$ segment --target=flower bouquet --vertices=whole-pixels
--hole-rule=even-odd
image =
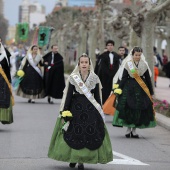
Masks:
[[[22,81],[25,74],[23,70],[18,70],[15,76],[15,77],[12,82],[12,85],[14,88],[15,91],[18,87],[21,81]]]
[[[119,86],[119,84],[113,84],[113,90],[117,89]]]
[[[64,121],[62,128],[62,130],[67,131],[68,127],[70,123],[70,121],[73,117],[71,112],[69,111],[61,111],[60,113],[61,117]]]
[[[115,101],[114,102],[113,106],[116,107],[118,103],[118,98],[121,93],[122,95],[122,91],[119,87],[119,84],[114,84],[113,86],[113,90],[112,90],[116,97]]]

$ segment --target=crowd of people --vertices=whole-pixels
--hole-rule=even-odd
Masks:
[[[33,45],[26,50],[22,44],[19,44],[18,47],[14,46],[13,47],[6,49],[2,42],[0,37],[0,85],[1,83],[0,93],[4,95],[0,95],[0,122],[3,124],[9,124],[13,123],[13,111],[12,107],[14,104],[14,99],[12,91],[14,87],[16,95],[28,99],[28,103],[35,103],[35,99],[46,98],[44,97],[48,96],[48,103],[53,104],[53,98],[57,99],[61,99],[65,86],[63,57],[58,53],[58,47],[54,44],[51,48],[51,52],[43,56],[40,49],[37,45]]]
[[[64,63],[63,58],[58,51],[58,46],[55,44],[51,46],[51,51],[44,56],[37,45],[33,45],[26,51],[21,44],[10,53],[0,41],[0,93],[4,95],[0,95],[0,122],[3,124],[9,124],[13,122],[13,116],[12,107],[14,104],[14,98],[12,93],[10,68],[11,70],[10,58],[11,54],[15,56],[15,62],[13,62],[15,73],[11,77],[16,78],[14,86],[17,86],[16,91],[16,95],[28,99],[28,103],[35,103],[35,99],[47,97],[48,103],[53,104],[53,99],[62,99],[56,123],[51,140],[48,153],[48,157],[60,161],[68,162],[70,167],[73,168],[77,165],[79,170],[84,170],[84,163],[90,163],[94,164],[99,163],[105,164],[113,160],[112,146],[105,122],[105,114],[102,108],[105,103],[113,92],[116,97],[112,104],[116,103],[112,125],[118,127],[127,127],[125,138],[140,138],[136,132],[136,128],[150,128],[156,126],[155,114],[152,100],[154,93],[151,80],[152,74],[141,48],[136,46],[130,51],[122,45],[118,49],[118,54],[114,50],[114,41],[109,39],[106,43],[106,49],[101,55],[99,49],[96,50],[96,64],[94,69],[90,56],[84,53],[79,57],[77,64],[65,83],[64,72]],[[154,46],[154,64],[156,69],[163,65],[166,72],[170,79],[169,63],[165,54],[162,61],[162,59]],[[155,68],[155,87],[158,74]]]

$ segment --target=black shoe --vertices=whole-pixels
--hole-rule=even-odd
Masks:
[[[3,125],[8,124],[10,123],[6,121],[1,121],[1,122]]]
[[[77,163],[70,163],[69,166],[71,168],[75,168],[76,164]]]
[[[28,103],[31,103],[31,99],[30,100],[29,98]]]
[[[134,135],[133,134],[131,131],[131,138],[139,138],[139,135],[138,134]]]
[[[48,103],[52,102],[51,101],[51,98],[49,96],[48,98]]]
[[[82,164],[80,165],[78,165],[78,170],[84,170],[84,165]]]
[[[35,103],[35,100],[31,100],[31,103]]]
[[[131,134],[131,132],[125,135],[127,137],[125,138],[130,138]]]
[[[54,103],[51,99],[51,97],[48,97],[48,103],[50,104],[54,104]]]

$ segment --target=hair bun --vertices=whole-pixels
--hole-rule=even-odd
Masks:
[[[85,53],[83,53],[82,56],[87,56],[87,54]]]

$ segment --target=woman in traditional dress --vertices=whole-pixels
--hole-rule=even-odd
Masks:
[[[16,93],[19,96],[30,99],[27,101],[30,103],[35,103],[35,101],[34,99],[42,98],[44,97],[43,78],[44,71],[43,66],[42,56],[40,54],[38,47],[35,45],[33,45],[24,58],[21,63],[19,70],[23,70],[25,74],[24,75],[23,79],[20,83]]]
[[[155,116],[154,112],[152,99],[151,95],[153,95],[153,90],[151,80],[151,72],[140,47],[134,47],[134,48],[123,62],[121,67],[119,71],[118,70],[119,76],[119,88],[122,89],[122,94],[119,95],[118,100],[118,105],[117,105],[115,114],[113,120],[113,125],[116,126],[123,126],[127,127],[126,135],[124,135],[128,138],[130,137],[135,138],[139,138],[138,134],[136,132],[136,128],[144,128],[155,127],[156,125]],[[112,82],[116,82],[115,80]]]
[[[83,163],[88,163],[95,164],[100,163],[104,164],[109,162],[113,160],[112,148],[110,140],[104,121],[104,114],[101,107],[101,85],[100,81],[98,77],[94,72],[91,60],[86,54],[82,54],[82,55],[79,59],[78,63],[74,70],[68,79],[60,107],[60,111],[64,111],[68,110],[72,113],[73,117],[68,123],[68,129],[63,127],[63,119],[59,114],[56,124],[52,137],[48,153],[48,157],[53,159],[66,162],[70,162],[69,166],[74,168],[78,162],[78,169],[83,170],[84,168]],[[66,131],[62,131],[63,128]]]
[[[12,107],[14,104],[14,99],[12,93],[11,84],[10,67],[10,60],[1,42],[0,43],[0,122],[3,124],[9,124],[13,122],[13,118]]]

